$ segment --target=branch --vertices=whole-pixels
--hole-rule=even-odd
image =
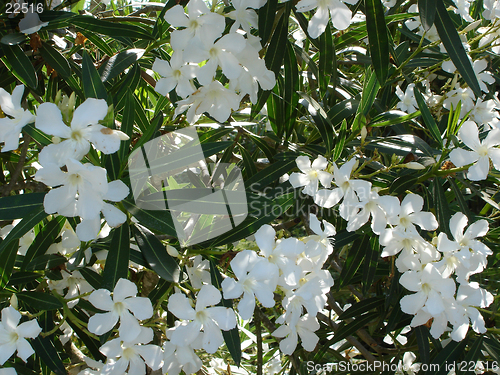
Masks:
[[[29,135],[25,134],[23,138],[24,141],[18,163],[15,169],[11,174],[11,178],[8,185],[3,192],[1,196],[8,196],[15,186],[24,166],[29,145],[31,138]]]

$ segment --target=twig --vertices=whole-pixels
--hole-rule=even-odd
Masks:
[[[263,361],[262,339],[261,330],[261,323],[260,316],[259,314],[255,314],[254,320],[256,337],[257,337],[257,375],[262,375]]]
[[[11,178],[8,185],[4,191],[3,190],[2,196],[8,196],[15,186],[18,178],[20,175],[24,166],[24,162],[25,162],[28,149],[31,138],[29,135],[25,134],[23,138],[24,141],[18,163],[15,169],[11,174]]]

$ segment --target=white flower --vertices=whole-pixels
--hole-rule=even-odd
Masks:
[[[197,372],[202,368],[203,364],[194,349],[201,349],[203,345],[202,342],[203,333],[199,332],[198,336],[195,339],[190,345],[184,346],[175,345],[170,341],[166,341],[163,346],[164,352],[164,358],[162,372],[171,375],[177,375],[182,371],[187,374],[192,374]],[[168,339],[171,339],[173,332],[180,326],[189,324],[186,322],[175,321],[175,327],[166,330],[166,335]]]
[[[495,109],[497,105],[493,99],[484,101],[480,98],[478,98],[475,105],[473,109],[470,113],[470,119],[479,124],[488,124],[493,128],[497,127],[499,126],[494,124],[499,122],[500,118],[498,111]]]
[[[473,91],[469,87],[461,88],[458,83],[455,88],[446,94],[446,98],[443,102],[443,107],[449,110],[452,108],[456,109],[459,102],[461,102],[461,108],[460,117],[463,118],[469,111],[473,109],[474,105],[474,101],[475,97]]]
[[[220,37],[225,27],[225,18],[219,14],[211,12],[206,5],[203,0],[191,0],[187,6],[189,15],[185,15],[182,5],[175,5],[166,12],[164,17],[167,22],[176,27],[184,27],[184,29],[172,32],[170,41],[172,48],[176,51],[180,51],[187,47],[190,40],[194,38],[198,38],[205,33],[210,33],[214,39]]]
[[[493,77],[491,72],[484,70],[486,69],[488,64],[486,60],[477,60],[473,62],[473,69],[476,76],[477,77],[480,88],[483,92],[488,93],[489,91],[486,85],[487,84],[491,85],[495,82],[495,78]]]
[[[153,370],[158,370],[161,366],[163,357],[160,346],[154,345],[143,345],[153,341],[154,333],[152,328],[140,327],[140,333],[132,340],[125,340],[121,337],[108,341],[99,349],[108,359],[108,363],[102,368],[102,374],[124,374],[128,369],[128,373],[136,375],[146,375],[146,364]]]
[[[253,314],[255,307],[255,296],[261,302],[264,307],[270,308],[274,306],[274,292],[278,284],[279,270],[275,264],[269,263],[267,259],[258,256],[254,251],[248,250],[244,250],[236,255],[231,262],[231,267],[237,279],[229,278],[224,279],[221,285],[223,290],[224,299],[234,299],[243,296],[238,305],[238,312],[241,317],[246,320],[250,319]]]
[[[474,163],[469,169],[467,174],[467,178],[473,181],[478,181],[486,179],[489,171],[490,165],[489,160],[491,159],[495,168],[500,170],[500,149],[494,147],[500,144],[500,129],[495,128],[490,131],[484,140],[480,141],[478,127],[473,121],[465,121],[459,130],[458,135],[459,139],[472,150],[469,151],[459,148],[454,149],[450,154],[450,159],[455,166],[460,167]]]
[[[11,95],[2,88],[0,88],[0,109],[6,116],[0,119],[0,142],[4,142],[4,145],[1,151],[4,152],[11,151],[17,149],[19,144],[19,138],[22,128],[29,123],[35,121],[35,116],[31,114],[28,110],[24,110],[21,106],[21,102],[24,91],[24,86],[20,85],[13,90],[12,95]]]
[[[439,259],[441,254],[430,244],[426,241],[415,231],[405,231],[400,228],[386,228],[381,234],[379,240],[381,245],[384,246],[381,257],[393,256],[402,251],[395,262],[400,272],[404,272],[408,270],[420,270],[422,265]]]
[[[47,26],[49,22],[41,22],[38,13],[34,12],[32,8],[28,7],[28,11],[18,25],[21,33],[32,34],[38,31],[43,27]]]
[[[204,285],[198,293],[195,308],[191,307],[188,299],[183,293],[176,293],[169,297],[168,308],[174,315],[180,319],[190,320],[189,324],[178,326],[173,333],[171,339],[172,343],[179,346],[185,346],[189,345],[196,340],[201,329],[203,329],[203,349],[209,353],[214,353],[222,345],[224,341],[221,330],[230,330],[236,327],[236,317],[232,309],[220,306],[210,307],[219,303],[222,297],[219,291],[213,285]]]
[[[182,57],[182,51],[172,53],[170,61],[167,61],[156,58],[151,69],[163,77],[156,84],[155,91],[165,96],[172,90],[175,88],[178,95],[184,98],[192,94],[196,89],[191,80],[196,77],[196,72],[199,67],[195,65],[186,64]]]
[[[209,85],[216,73],[218,65],[220,66],[225,76],[229,79],[236,79],[241,75],[242,69],[235,55],[240,52],[245,48],[246,42],[243,36],[237,33],[227,34],[221,38],[214,42],[215,39],[211,33],[203,33],[199,38],[193,39],[189,42],[187,47],[184,51],[184,58],[188,61],[198,63],[207,60],[205,64],[200,68],[197,77],[198,81],[203,85]]]
[[[444,278],[434,266],[432,263],[428,263],[422,271],[409,271],[404,273],[400,278],[399,282],[407,289],[417,293],[409,295],[403,297],[400,302],[402,311],[408,314],[416,314],[421,309],[425,307],[424,311],[428,312],[432,316],[436,316],[443,312],[446,308],[443,299],[446,298],[453,298],[456,288],[455,282],[451,279]]]
[[[62,280],[49,280],[48,285],[51,290],[56,290],[60,295],[64,294],[64,290],[67,289],[67,292],[64,296],[65,299],[71,299],[73,300],[67,302],[68,307],[71,308],[75,306],[79,301],[79,299],[73,299],[79,295],[85,294],[94,290],[94,289],[88,282],[81,274],[78,270],[71,272],[71,273],[66,270],[61,270]],[[95,272],[90,268],[86,268],[92,272]]]
[[[235,10],[228,13],[225,15],[228,17],[235,20],[235,21],[231,27],[230,33],[234,33],[240,27],[249,34],[251,30],[251,27],[256,28],[258,27],[258,14],[252,9],[259,9],[261,1],[257,0],[232,0],[231,2]]]
[[[304,186],[303,193],[314,197],[318,190],[318,181],[323,186],[327,188],[331,186],[331,182],[333,177],[330,173],[324,170],[327,168],[328,162],[323,156],[320,155],[313,161],[312,166],[308,156],[299,156],[296,160],[297,167],[301,170],[302,173],[295,172],[291,174],[289,180],[293,187],[296,188]]]
[[[331,17],[333,26],[338,30],[343,30],[349,27],[352,17],[352,13],[348,7],[340,0],[300,0],[296,6],[298,12],[307,12],[317,7],[315,14],[310,20],[308,24],[308,32],[312,39],[318,38],[325,30],[331,14]],[[349,4],[356,4],[357,0],[342,0]]]
[[[487,264],[487,256],[493,254],[489,248],[476,238],[483,237],[488,231],[488,224],[486,220],[480,220],[472,224],[464,231],[468,221],[467,217],[462,212],[457,212],[450,218],[450,230],[455,241],[450,241],[445,234],[440,234],[438,238],[438,249],[444,254],[445,260],[441,264],[436,264],[446,270],[446,274],[450,274],[454,271],[457,275],[459,283],[466,283],[470,275],[478,273],[483,271]]]
[[[453,11],[456,13],[462,16],[463,19],[468,22],[472,22],[475,20],[470,16],[469,12],[470,4],[471,0],[454,0],[456,7],[457,8]]]
[[[212,81],[208,86],[203,86],[187,98],[177,102],[178,106],[175,112],[176,116],[185,111],[188,110],[186,115],[187,121],[191,124],[197,121],[204,112],[207,112],[218,121],[222,123],[226,121],[231,114],[231,110],[239,109],[240,99],[235,92],[227,89],[218,81]]]
[[[369,220],[370,216],[372,217],[371,226],[372,230],[375,234],[380,235],[387,225],[387,219],[386,214],[383,208],[388,205],[399,206],[399,201],[396,197],[388,196],[384,196],[380,197],[377,192],[373,190],[369,192],[368,196],[362,198],[355,206],[355,210],[359,211],[353,213],[349,218],[347,228],[348,231],[355,231],[360,228]]]
[[[88,322],[88,330],[94,334],[101,335],[109,331],[120,321],[119,332],[120,337],[123,341],[132,342],[136,339],[141,332],[141,327],[137,321],[151,318],[153,314],[153,309],[150,299],[143,297],[136,297],[137,291],[136,285],[130,281],[122,278],[118,280],[113,291],[113,297],[110,296],[110,291],[103,289],[95,290],[89,297],[89,302],[99,309],[106,311],[106,313],[96,314],[91,317]]]
[[[192,286],[196,289],[201,289],[204,284],[211,284],[210,268],[209,261],[203,259],[201,255],[197,255],[193,260],[193,267],[187,266],[186,270]]]
[[[397,106],[401,111],[412,114],[418,110],[418,105],[415,98],[414,93],[414,84],[412,83],[407,86],[405,93],[404,94],[399,86],[396,87],[396,94],[401,102],[398,102]]]
[[[11,306],[2,309],[1,314],[2,319],[0,323],[0,365],[2,365],[17,351],[17,356],[25,362],[35,352],[26,338],[36,338],[42,330],[38,323],[35,319],[18,324],[21,318],[21,314]]]
[[[354,206],[359,203],[358,195],[362,199],[368,196],[371,190],[371,183],[367,181],[361,180],[351,179],[351,175],[357,164],[357,160],[354,157],[339,168],[334,163],[334,180],[337,187],[332,190],[322,189],[318,191],[315,197],[315,203],[321,207],[327,208],[331,208],[343,199],[343,201],[339,209],[339,213],[344,220],[348,220],[353,212]]]
[[[419,194],[407,194],[399,207],[394,205],[390,207],[391,212],[388,216],[388,220],[390,224],[407,231],[417,232],[416,231],[415,225],[417,225],[422,229],[429,231],[438,229],[438,223],[434,215],[430,212],[426,212],[422,211],[424,200]]]
[[[39,160],[42,165],[52,163],[62,167],[69,158],[80,160],[87,154],[90,148],[90,142],[94,145],[96,149],[106,154],[111,154],[119,150],[120,145],[120,141],[130,139],[127,135],[120,131],[111,129],[97,123],[104,119],[108,110],[108,106],[105,100],[101,99],[88,98],[85,102],[75,109],[70,127],[64,123],[61,111],[55,103],[43,103],[38,107],[35,125],[36,127],[46,133],[64,140],[59,143],[53,143],[43,148],[39,155]]]
[[[400,360],[398,364],[398,370],[395,374],[404,374],[413,375],[419,372],[421,363],[412,363],[416,360],[416,355],[412,352],[405,352],[403,356],[403,360],[402,361]]]
[[[308,314],[302,316],[295,326],[287,324],[281,326],[274,331],[272,335],[279,338],[283,338],[280,342],[280,349],[283,354],[287,355],[291,355],[294,351],[297,345],[299,336],[301,339],[303,348],[310,352],[314,350],[319,340],[319,338],[314,332],[320,328],[320,326],[315,316]]]
[[[76,234],[81,241],[89,241],[96,238],[100,229],[100,211],[104,214],[108,224],[112,227],[120,226],[126,219],[126,215],[116,207],[103,201],[119,202],[129,194],[129,188],[119,179],[108,183],[105,169],[88,163],[83,165],[75,160],[70,159],[66,161],[67,172],[63,172],[54,164],[49,164],[36,172],[35,179],[42,182],[51,187],[59,187],[52,190],[44,196],[44,207],[46,212],[51,214],[56,212],[61,215],[69,217],[79,216],[84,220],[76,226]]]

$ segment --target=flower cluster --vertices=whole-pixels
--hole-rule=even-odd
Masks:
[[[274,73],[266,68],[264,61],[259,57],[260,39],[249,32],[257,26],[255,10],[264,5],[263,1],[232,1],[235,10],[228,13],[227,17],[235,20],[228,34],[223,35],[225,27],[225,17],[217,13],[211,12],[202,0],[195,0],[188,3],[188,14],[185,14],[182,5],[176,5],[165,13],[165,20],[177,28],[171,35],[171,45],[173,52],[169,62],[156,58],[152,69],[162,76],[155,88],[158,93],[166,95],[173,90],[183,99],[177,102],[176,115],[187,111],[187,121],[192,124],[205,112],[221,123],[227,121],[232,112],[238,109],[243,98],[249,94],[252,103],[256,103],[259,86],[264,90],[271,90],[275,84]],[[214,78],[219,68],[229,81],[227,86]]]

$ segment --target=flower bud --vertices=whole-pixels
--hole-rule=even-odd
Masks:
[[[178,257],[179,255],[178,251],[172,246],[170,245],[166,245],[167,252],[170,256],[174,257]]]
[[[418,170],[426,169],[424,168],[426,167],[421,164],[416,162],[409,162],[404,164],[403,165],[403,166],[409,169]]]
[[[12,294],[11,298],[10,299],[10,304],[13,308],[17,310],[19,309],[18,304],[18,300],[16,294]]]

